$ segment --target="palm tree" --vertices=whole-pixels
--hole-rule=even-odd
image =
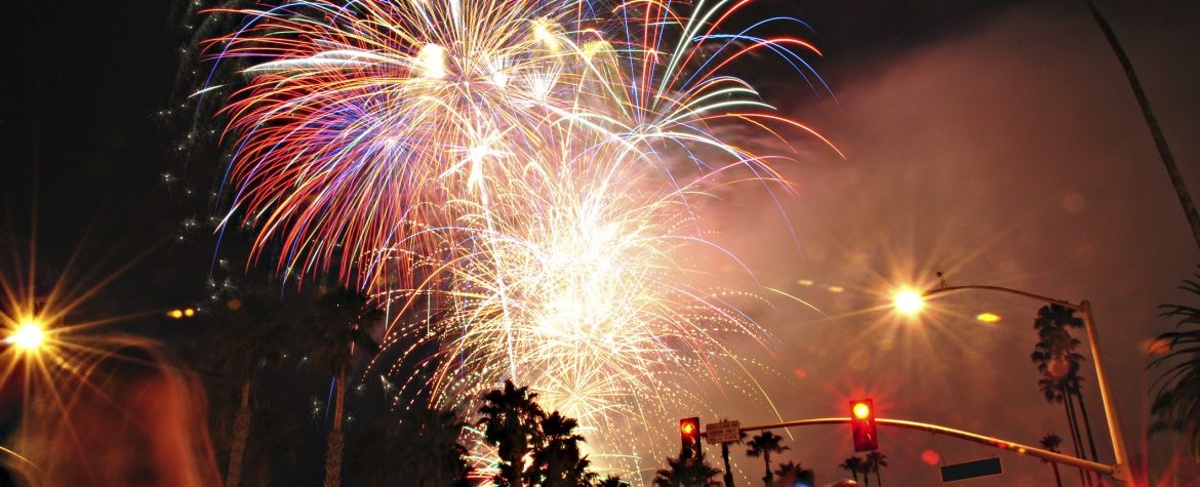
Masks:
[[[484,403],[479,410],[482,417],[477,424],[484,427],[484,439],[488,444],[498,446],[498,454],[500,461],[500,472],[495,479],[497,484],[513,487],[520,487],[524,485],[523,480],[524,475],[523,460],[533,447],[542,442],[540,422],[546,415],[534,400],[538,394],[529,392],[527,387],[517,388],[510,380],[506,380],[503,389],[491,390],[483,396]]]
[[[613,476],[611,475],[595,483],[595,487],[632,487],[628,483],[623,481],[619,476]]]
[[[721,451],[724,467],[724,472],[723,476],[724,482],[724,487],[734,487],[734,478],[731,469],[730,457],[729,456],[731,442],[721,443]],[[736,444],[742,444],[748,435],[744,432],[739,432],[739,438]]]
[[[763,479],[767,487],[769,487],[773,478],[772,472],[770,466],[770,457],[771,453],[780,453],[791,448],[779,445],[783,438],[770,431],[764,431],[762,434],[754,436],[748,444],[747,455],[756,458],[760,456],[764,458],[766,474]]]
[[[1168,304],[1159,307],[1163,310],[1162,316],[1179,319],[1173,331],[1158,335],[1157,340],[1169,345],[1169,352],[1151,362],[1149,367],[1155,367],[1170,363],[1170,367],[1155,380],[1156,396],[1150,412],[1156,417],[1151,431],[1170,430],[1182,432],[1188,440],[1193,458],[1200,462],[1200,400],[1200,344],[1200,308],[1186,305]],[[1185,280],[1181,288],[1195,295],[1200,295],[1200,274],[1195,274],[1196,280]]]
[[[814,471],[810,469],[804,469],[801,464],[790,461],[780,465],[775,474],[779,477],[782,487],[791,487],[802,481],[807,481],[804,485],[811,487]]]
[[[858,474],[861,470],[862,466],[862,459],[856,456],[846,458],[841,464],[837,465],[843,469],[849,471],[852,475],[855,482],[857,483],[858,479]]]
[[[536,484],[545,487],[575,487],[588,484],[596,474],[586,471],[590,461],[582,455],[579,444],[587,440],[573,430],[578,426],[577,420],[563,416],[556,410],[541,421],[541,426],[544,443],[534,448],[531,470],[536,477]]]
[[[284,340],[288,333],[287,326],[280,318],[282,304],[279,298],[257,289],[251,289],[217,307],[214,314],[221,329],[212,343],[219,352],[213,358],[221,361],[224,375],[240,384],[239,405],[235,417],[225,480],[225,484],[230,487],[237,487],[241,481],[244,457],[252,419],[251,403],[253,379],[259,366],[265,364],[271,365],[278,364],[285,355]]]
[[[865,464],[870,472],[874,472],[876,476],[879,487],[882,487],[882,483],[880,470],[888,466],[885,455],[878,451],[872,451],[866,455]]]
[[[1085,0],[1089,9],[1122,67],[1144,117],[1156,146],[1192,231],[1196,244],[1200,249],[1200,219],[1182,175],[1169,148],[1162,130],[1131,62],[1111,27],[1093,0]]]
[[[655,487],[717,487],[721,484],[711,478],[721,472],[709,464],[701,458],[673,458],[667,457],[668,468],[657,470],[655,478],[652,483]]]
[[[1062,438],[1057,435],[1052,433],[1047,433],[1039,442],[1041,447],[1052,452],[1059,452],[1058,447],[1062,442]],[[1042,460],[1043,463],[1049,463],[1053,470],[1056,479],[1057,487],[1062,487],[1063,485],[1057,462]]]
[[[379,311],[368,305],[369,301],[365,294],[344,288],[324,293],[318,300],[313,319],[309,322],[304,334],[305,343],[313,362],[324,365],[334,377],[334,415],[327,442],[327,448],[324,487],[336,487],[340,486],[344,438],[343,423],[346,382],[357,351],[374,353],[378,346],[371,337],[367,327],[372,325],[379,315]]]
[[[467,452],[460,439],[465,423],[455,411],[423,408],[419,407],[385,415],[380,423],[351,436],[347,444],[346,478],[355,478],[358,484],[373,486],[440,487],[466,485],[467,464],[464,458]]]
[[[1075,310],[1056,304],[1050,304],[1040,308],[1034,322],[1034,327],[1038,334],[1039,339],[1030,357],[1042,375],[1039,386],[1048,402],[1062,402],[1066,412],[1076,455],[1082,458],[1088,458],[1083,451],[1084,431],[1090,447],[1093,461],[1098,457],[1090,426],[1090,421],[1084,421],[1084,430],[1080,430],[1074,406],[1079,405],[1081,414],[1086,418],[1086,414],[1080,383],[1082,379],[1079,373],[1083,356],[1075,351],[1081,342],[1070,335],[1069,328],[1080,328],[1084,326],[1082,319],[1075,315]],[[1056,387],[1061,393],[1061,397],[1047,393],[1045,387]],[[1091,482],[1085,471],[1080,469],[1081,475],[1088,479],[1085,483]]]

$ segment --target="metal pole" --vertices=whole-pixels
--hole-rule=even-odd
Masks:
[[[1083,299],[1078,308],[1082,313],[1097,377],[1097,382],[1106,416],[1107,426],[1109,430],[1116,462],[1112,474],[1113,478],[1124,483],[1130,483],[1132,479],[1129,470],[1129,465],[1123,437],[1117,412],[1112,402],[1109,384],[1103,366],[1099,348],[1099,342],[1089,301]]]
[[[1129,470],[1128,458],[1116,410],[1112,400],[1107,376],[1104,371],[1096,329],[1089,302],[1085,299],[1078,304],[1014,289],[997,286],[983,285],[944,286],[924,293],[925,297],[952,291],[972,289],[996,291],[1020,296],[1043,302],[1060,305],[1082,313],[1095,370],[1097,383],[1101,396],[1114,453],[1115,463],[1111,476],[1120,483],[1129,484],[1132,480]]]
[[[1118,477],[1118,466],[1099,463],[1010,441],[938,425],[907,420],[876,418],[876,424],[924,431],[974,442],[1023,455],[1031,456],[1049,461],[1082,468],[1110,476],[1122,483],[1129,480]],[[741,432],[776,429],[802,426],[849,423],[851,418],[813,418],[815,419],[796,420],[764,425],[741,427]]]

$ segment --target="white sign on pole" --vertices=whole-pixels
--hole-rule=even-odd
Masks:
[[[705,430],[706,441],[710,444],[718,444],[736,442],[740,440],[740,421],[723,421],[725,422],[711,423],[706,425]]]

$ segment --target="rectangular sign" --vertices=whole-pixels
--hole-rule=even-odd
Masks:
[[[716,444],[736,442],[740,440],[740,421],[723,421],[725,422],[711,423],[706,425],[705,430],[706,439],[709,444]]]
[[[951,465],[946,465],[941,467],[942,482],[949,482],[963,480],[979,477],[1002,474],[1001,460],[997,457],[993,457],[985,459]]]

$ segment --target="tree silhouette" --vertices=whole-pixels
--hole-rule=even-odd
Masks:
[[[1158,335],[1157,340],[1169,346],[1168,352],[1152,361],[1147,368],[1170,365],[1154,382],[1155,396],[1151,411],[1156,418],[1150,433],[1166,430],[1181,432],[1189,442],[1191,454],[1196,461],[1200,462],[1200,395],[1200,308],[1188,305],[1169,304],[1161,306],[1162,316],[1179,319],[1174,330]],[[1200,280],[1185,280],[1180,288],[1194,295],[1200,295]],[[1195,278],[1200,279],[1200,274],[1195,274]]]
[[[770,431],[764,431],[762,434],[754,436],[748,443],[747,455],[756,458],[763,457],[765,465],[765,475],[763,479],[766,486],[770,487],[773,476],[771,469],[770,457],[771,453],[780,453],[791,448],[779,445],[783,438]]]
[[[354,478],[360,484],[368,486],[435,487],[466,486],[468,467],[464,459],[467,452],[460,439],[465,423],[455,411],[415,407],[385,415],[378,423],[351,436],[347,441],[346,478]]]
[[[814,476],[814,471],[810,469],[804,469],[801,464],[790,461],[789,462],[781,464],[775,473],[779,478],[779,485],[786,487],[791,487],[804,480],[804,485],[811,487]]]
[[[685,459],[667,457],[668,468],[657,470],[652,484],[656,487],[717,487],[721,484],[711,478],[721,472],[701,458],[691,458]]]
[[[881,468],[886,468],[888,465],[885,455],[878,451],[872,451],[866,455],[864,462],[867,471],[864,475],[871,472],[875,473],[879,487],[882,487],[881,472],[880,474]]]
[[[562,416],[559,412],[555,411],[540,421],[543,443],[534,447],[531,469],[535,478],[535,484],[544,487],[576,487],[589,484],[596,475],[586,470],[591,461],[582,456],[579,444],[586,439],[574,431],[578,424],[575,419]]]
[[[852,475],[855,482],[857,483],[858,479],[858,474],[862,469],[862,458],[855,456],[846,458],[841,464],[837,465],[843,469],[849,471]]]
[[[1144,117],[1162,161],[1167,172],[1193,234],[1196,245],[1200,249],[1200,217],[1185,183],[1183,176],[1170,150],[1164,134],[1150,105],[1149,100],[1137,76],[1133,65],[1108,22],[1099,9],[1094,0],[1085,0],[1089,9],[1122,67]]]
[[[1084,324],[1081,318],[1075,316],[1075,310],[1056,304],[1050,304],[1040,308],[1034,321],[1034,327],[1038,334],[1038,340],[1030,357],[1042,375],[1038,382],[1039,388],[1048,402],[1063,402],[1077,457],[1088,458],[1084,450],[1084,437],[1078,422],[1075,406],[1079,404],[1080,412],[1086,419],[1086,411],[1082,397],[1080,383],[1082,379],[1079,373],[1084,356],[1074,351],[1080,344],[1079,340],[1072,337],[1068,328],[1082,328]],[[1084,421],[1087,440],[1091,447],[1093,461],[1098,457],[1088,421]],[[1080,471],[1085,483],[1091,484],[1091,477],[1081,467]],[[1057,389],[1057,393],[1051,395],[1047,389]]]
[[[302,333],[305,346],[312,361],[327,368],[334,378],[334,410],[332,424],[328,435],[324,487],[336,487],[340,486],[344,438],[343,423],[346,382],[357,352],[375,353],[378,347],[371,337],[368,329],[379,316],[378,310],[370,306],[368,298],[362,293],[343,288],[325,293],[318,298],[312,319],[306,322],[306,327]]]
[[[523,462],[525,456],[531,452],[533,447],[542,442],[540,426],[540,421],[547,416],[534,400],[538,394],[529,392],[528,387],[517,388],[510,380],[506,380],[503,389],[489,391],[483,397],[484,403],[478,411],[483,416],[477,423],[484,428],[484,440],[491,445],[498,446],[498,454],[500,461],[500,472],[494,480],[498,485],[514,487],[523,486],[525,472]]]
[[[734,487],[734,478],[731,469],[731,464],[729,455],[731,442],[721,443],[721,452],[724,468],[723,478],[724,480],[724,487]],[[742,444],[747,437],[747,433],[739,431],[739,438],[736,444]]]
[[[1052,452],[1059,452],[1058,447],[1062,443],[1062,438],[1057,435],[1052,433],[1049,433],[1042,437],[1039,443],[1042,448]],[[1062,481],[1058,467],[1058,463],[1043,459],[1042,462],[1051,464],[1056,480],[1057,487],[1063,487]]]
[[[628,483],[623,481],[619,476],[614,476],[610,475],[610,476],[596,482],[594,487],[632,487]]]
[[[290,328],[281,318],[282,304],[280,297],[272,296],[264,290],[250,288],[236,297],[217,305],[214,315],[219,331],[214,334],[212,344],[217,353],[209,357],[222,363],[221,369],[224,375],[240,385],[238,408],[234,418],[233,432],[225,480],[227,487],[237,487],[241,481],[243,461],[252,420],[251,400],[253,381],[260,365],[277,365],[286,354],[285,340]]]

